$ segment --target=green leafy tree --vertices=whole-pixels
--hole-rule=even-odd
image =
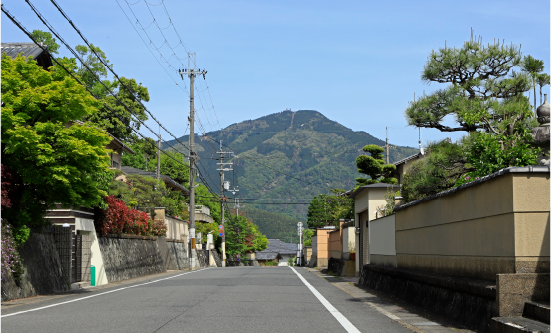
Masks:
[[[371,156],[365,155],[361,155],[356,158],[356,163],[359,173],[363,173],[370,177],[370,179],[362,178],[355,178],[358,186],[373,184],[379,182],[391,184],[397,184],[397,179],[389,176],[396,170],[396,166],[392,164],[385,164],[383,157],[384,148],[376,145],[367,145],[362,148],[362,150],[371,154]]]
[[[165,175],[171,178],[186,188],[189,187],[189,167],[187,163],[184,163],[182,154],[170,151],[165,151],[165,153],[161,153],[161,160],[160,162],[161,174]],[[157,159],[156,157],[149,160],[148,170],[155,170],[157,165]]]
[[[63,58],[72,64],[71,68],[81,79],[88,89],[92,91],[94,95],[99,97],[102,101],[97,112],[83,116],[83,120],[95,123],[119,139],[130,143],[137,138],[132,129],[139,130],[141,123],[136,118],[145,122],[148,118],[142,103],[150,100],[148,89],[133,79],[121,77],[121,83],[117,80],[110,81],[108,70],[102,61],[110,67],[112,66],[103,51],[98,47],[90,43],[90,47],[83,45],[77,45],[75,49],[85,64],[76,65],[76,58]],[[34,38],[48,46],[50,52],[56,54],[59,46],[50,33],[35,29],[32,34]],[[114,92],[114,96],[110,94],[107,88]],[[121,86],[122,82],[130,91]],[[128,106],[132,112],[128,111],[124,105]],[[113,116],[112,109],[118,116]]]
[[[148,89],[135,81],[135,79],[128,79],[121,76],[121,80],[128,89],[129,87],[130,93],[126,88],[122,87],[120,82],[116,81],[110,85],[111,89],[115,95],[108,95],[102,98],[102,102],[112,110],[110,110],[102,104],[102,106],[97,113],[84,118],[97,124],[116,137],[127,142],[131,142],[138,137],[133,133],[133,129],[137,131],[140,128],[141,124],[136,118],[142,121],[146,121],[148,117],[141,102],[149,102],[149,96]],[[133,112],[128,112],[127,107]],[[118,117],[114,116],[114,112]]]
[[[421,78],[425,82],[449,83],[450,85],[429,95],[423,96],[408,105],[406,112],[406,118],[409,124],[419,127],[436,128],[443,132],[465,131],[472,132],[480,129],[489,132],[491,127],[499,123],[502,127],[513,126],[529,115],[525,111],[530,109],[527,98],[518,98],[522,93],[529,90],[531,86],[530,77],[522,72],[514,72],[515,68],[519,69],[522,64],[520,49],[514,45],[505,45],[498,43],[485,45],[479,40],[472,39],[459,48],[442,48],[431,53],[424,67]],[[444,119],[448,116],[453,116],[458,126],[454,127],[444,125]]]
[[[201,240],[197,240],[197,243],[206,243],[207,239],[207,234],[212,233],[213,237],[213,243],[216,244],[219,242],[218,227],[220,226],[216,223],[208,223],[196,222],[195,227],[196,227],[196,235],[198,234],[197,233],[201,233]]]
[[[57,44],[55,38],[53,38],[52,34],[48,32],[44,32],[40,30],[33,30],[31,34],[33,38],[39,42],[41,42],[48,47],[48,51],[52,54],[58,54],[59,44]]]
[[[538,82],[538,76],[544,69],[544,61],[536,59],[529,55],[524,57],[522,64],[522,70],[530,76],[532,83],[534,95],[533,94],[534,102],[534,114],[536,111],[537,106],[536,101],[536,86]]]
[[[108,70],[102,62],[106,63],[110,67],[109,62],[104,52],[98,47],[90,43],[90,47],[82,45],[77,45],[75,49],[84,62],[75,70],[82,78],[87,87],[92,90],[95,95],[100,97],[102,104],[97,113],[88,116],[84,119],[97,124],[119,139],[130,143],[138,137],[133,133],[133,129],[139,130],[141,125],[140,121],[146,121],[148,118],[142,103],[150,101],[148,89],[144,87],[134,79],[130,79],[123,77],[119,80],[108,81]],[[110,94],[107,88],[113,91],[114,95]],[[117,116],[113,116],[114,111]],[[127,106],[132,112],[128,111]]]
[[[238,254],[242,255],[242,254],[260,251],[267,248],[268,242],[266,236],[260,233],[257,226],[243,216],[230,215],[225,225],[226,239],[226,251],[227,255],[234,256]]]
[[[2,163],[11,169],[15,191],[10,192],[11,207],[2,209],[3,217],[13,224],[13,231],[16,241],[20,244],[26,240],[32,227],[41,227],[46,223],[43,217],[46,210],[54,208],[55,204],[93,206],[97,205],[107,193],[100,188],[98,179],[100,174],[105,173],[109,166],[109,159],[105,147],[110,141],[109,135],[90,123],[67,125],[70,121],[81,119],[97,112],[98,102],[80,85],[62,69],[54,65],[49,71],[45,71],[29,58],[19,57],[13,59],[2,54],[2,76],[1,87],[3,107],[1,127],[2,139]],[[71,61],[64,61],[67,66],[71,66]]]
[[[129,145],[131,149],[136,153],[134,154],[123,154],[122,159],[122,165],[127,166],[133,167],[139,169],[149,171],[156,170],[150,167],[149,161],[155,160],[155,167],[156,165],[156,150],[157,144],[154,139],[148,137],[144,139],[142,138],[137,138]]]
[[[326,226],[334,226],[338,227],[338,223],[339,219],[351,219],[354,215],[354,201],[345,195],[346,190],[338,189],[331,189],[332,195],[326,195],[322,194],[315,197],[310,203],[308,209],[308,228],[318,228]]]
[[[438,142],[432,142],[427,145],[427,156],[419,161],[414,163],[407,171],[404,177],[404,181],[400,192],[405,202],[408,202],[421,199],[454,187],[459,179],[465,174],[473,169],[467,162],[467,146],[463,142],[453,143],[449,140],[445,140]]]
[[[535,161],[539,149],[528,145],[531,140],[530,129],[536,124],[529,100],[523,93],[535,86],[538,73],[543,70],[543,62],[528,56],[522,60],[522,55],[518,46],[496,43],[485,46],[478,40],[471,40],[458,49],[442,48],[430,55],[422,74],[422,79],[427,82],[451,83],[448,87],[410,103],[406,111],[406,117],[409,124],[421,127],[436,128],[444,132],[465,131],[469,134],[460,143],[461,148],[447,150],[445,145],[440,147],[436,155],[419,164],[418,175],[410,174],[404,197],[419,198],[450,187],[451,182],[456,186],[506,167],[531,165]],[[444,118],[451,115],[455,117],[458,127],[450,127],[442,124]],[[451,165],[443,161],[449,157],[457,164]],[[514,72],[518,68],[522,72]],[[437,160],[442,156],[446,158]]]
[[[313,229],[304,229],[303,234],[303,242],[304,246],[312,246],[312,238],[315,234],[317,232]]]

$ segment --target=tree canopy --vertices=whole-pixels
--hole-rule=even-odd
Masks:
[[[263,250],[267,248],[268,240],[265,235],[261,234],[256,225],[243,216],[230,215],[230,216],[225,225],[226,241],[226,251],[227,255],[234,256],[237,254],[249,253]]]
[[[354,201],[344,194],[347,191],[340,189],[331,189],[332,195],[321,194],[314,197],[314,198],[310,203],[308,209],[308,228],[318,228],[326,226],[334,226],[338,227],[338,223],[339,219],[350,219],[354,217]]]
[[[391,184],[397,184],[397,179],[389,176],[396,170],[396,166],[392,164],[385,164],[383,158],[384,149],[382,147],[375,145],[365,145],[362,150],[371,154],[371,156],[365,155],[361,155],[356,158],[356,163],[359,173],[363,173],[370,177],[369,179],[359,177],[355,179],[359,186],[372,184],[380,182]]]
[[[81,120],[93,122],[119,139],[130,143],[138,137],[133,132],[133,128],[138,131],[142,122],[148,119],[142,102],[148,102],[150,98],[147,88],[143,86],[134,79],[121,77],[119,81],[114,79],[110,82],[108,70],[105,65],[112,67],[104,52],[98,47],[90,43],[90,47],[83,45],[78,45],[74,48],[85,64],[76,65],[76,58],[64,58],[64,60],[72,64],[71,68],[81,79],[88,89],[92,91],[94,95],[99,97],[102,103],[97,105],[98,111],[90,114],[84,115]],[[35,39],[47,45],[50,53],[57,54],[59,47],[51,33],[35,30],[31,33]],[[110,95],[108,88],[115,94]],[[127,106],[132,112],[128,112]]]
[[[15,238],[20,244],[28,238],[31,227],[39,227],[43,225],[45,211],[55,207],[55,204],[93,206],[97,205],[107,193],[98,184],[99,174],[106,173],[109,166],[109,158],[104,147],[111,141],[108,134],[99,129],[97,125],[90,123],[68,125],[70,121],[79,120],[96,113],[99,103],[80,85],[62,69],[54,66],[47,71],[38,66],[35,61],[19,56],[13,60],[6,55],[2,55],[2,74],[1,87],[3,107],[1,127],[2,163],[9,168],[14,191],[10,192],[11,207],[2,207],[3,217],[13,224]]]
[[[33,30],[31,34],[33,38],[39,42],[40,43],[41,42],[48,47],[48,51],[52,54],[58,54],[59,44],[57,44],[55,39],[51,34],[51,33],[40,31],[42,30]]]
[[[419,127],[434,128],[444,132],[462,131],[471,132],[481,129],[490,132],[490,126],[494,126],[499,123],[505,125],[514,124],[527,116],[526,110],[531,108],[526,98],[521,98],[522,93],[529,90],[531,86],[530,76],[522,72],[522,55],[519,47],[498,42],[486,45],[479,39],[472,39],[459,48],[445,47],[431,53],[424,67],[421,78],[425,82],[449,83],[449,86],[428,95],[423,95],[415,101],[410,103],[406,110],[406,118],[409,124]],[[448,116],[453,116],[458,126],[451,127],[444,124],[444,119]]]
[[[522,57],[519,47],[498,42],[486,45],[472,38],[459,49],[446,47],[431,53],[422,73],[422,80],[426,82],[451,83],[447,87],[410,103],[406,111],[406,117],[410,125],[421,127],[436,128],[443,132],[466,131],[467,135],[456,143],[446,142],[432,143],[428,148],[429,156],[412,166],[405,177],[401,192],[406,201],[416,200],[482,177],[507,167],[533,165],[537,164],[537,155],[540,149],[531,145],[530,129],[536,126],[535,118],[528,99],[523,93],[534,87],[534,105],[535,103],[535,84],[545,85],[548,78],[543,74],[543,62],[530,56]],[[443,125],[446,116],[454,116],[458,126],[454,127]]]

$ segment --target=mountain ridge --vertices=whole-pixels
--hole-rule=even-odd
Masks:
[[[218,176],[217,153],[221,140],[225,151],[233,151],[235,155],[224,161],[233,163],[234,172],[226,172],[225,179],[230,181],[232,188],[239,186],[238,196],[254,208],[282,214],[305,222],[308,205],[290,204],[310,199],[319,194],[328,194],[330,188],[352,189],[355,185],[355,178],[361,176],[357,171],[355,160],[358,155],[365,154],[360,148],[368,144],[383,146],[385,142],[364,131],[357,132],[329,119],[319,112],[312,110],[290,111],[286,110],[230,125],[220,130],[196,136],[196,150],[199,157],[198,169],[203,174],[207,173],[215,176],[204,177],[214,191],[220,193],[220,181]],[[418,152],[416,148],[395,146],[390,151],[389,158],[391,163]],[[162,146],[164,150],[170,144],[180,151],[187,152],[175,139]],[[254,204],[254,199],[264,202],[273,202],[278,204]],[[178,139],[187,145],[189,134]]]

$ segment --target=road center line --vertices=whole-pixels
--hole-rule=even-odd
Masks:
[[[179,274],[173,276],[152,281],[147,282],[126,287],[120,288],[113,290],[97,294],[83,297],[59,303],[54,304],[33,309],[0,316],[2,318],[16,315],[40,310],[61,305],[79,301],[111,293],[144,285],[150,284],[161,281],[170,279],[188,274],[208,269],[206,268],[203,269]]]
[[[328,301],[300,274],[292,267],[290,267],[301,280],[310,290],[318,299],[325,307],[339,322],[347,332],[352,333],[360,333],[360,331],[343,315]]]

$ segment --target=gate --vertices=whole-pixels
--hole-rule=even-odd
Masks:
[[[368,239],[369,235],[369,229],[367,228],[367,224],[369,217],[367,209],[359,214],[360,239],[359,242],[359,265],[361,270],[364,265],[369,263],[369,253],[368,249],[369,245]]]
[[[74,238],[73,244],[72,259],[72,269],[71,282],[82,282],[82,235],[77,234],[73,236]]]

